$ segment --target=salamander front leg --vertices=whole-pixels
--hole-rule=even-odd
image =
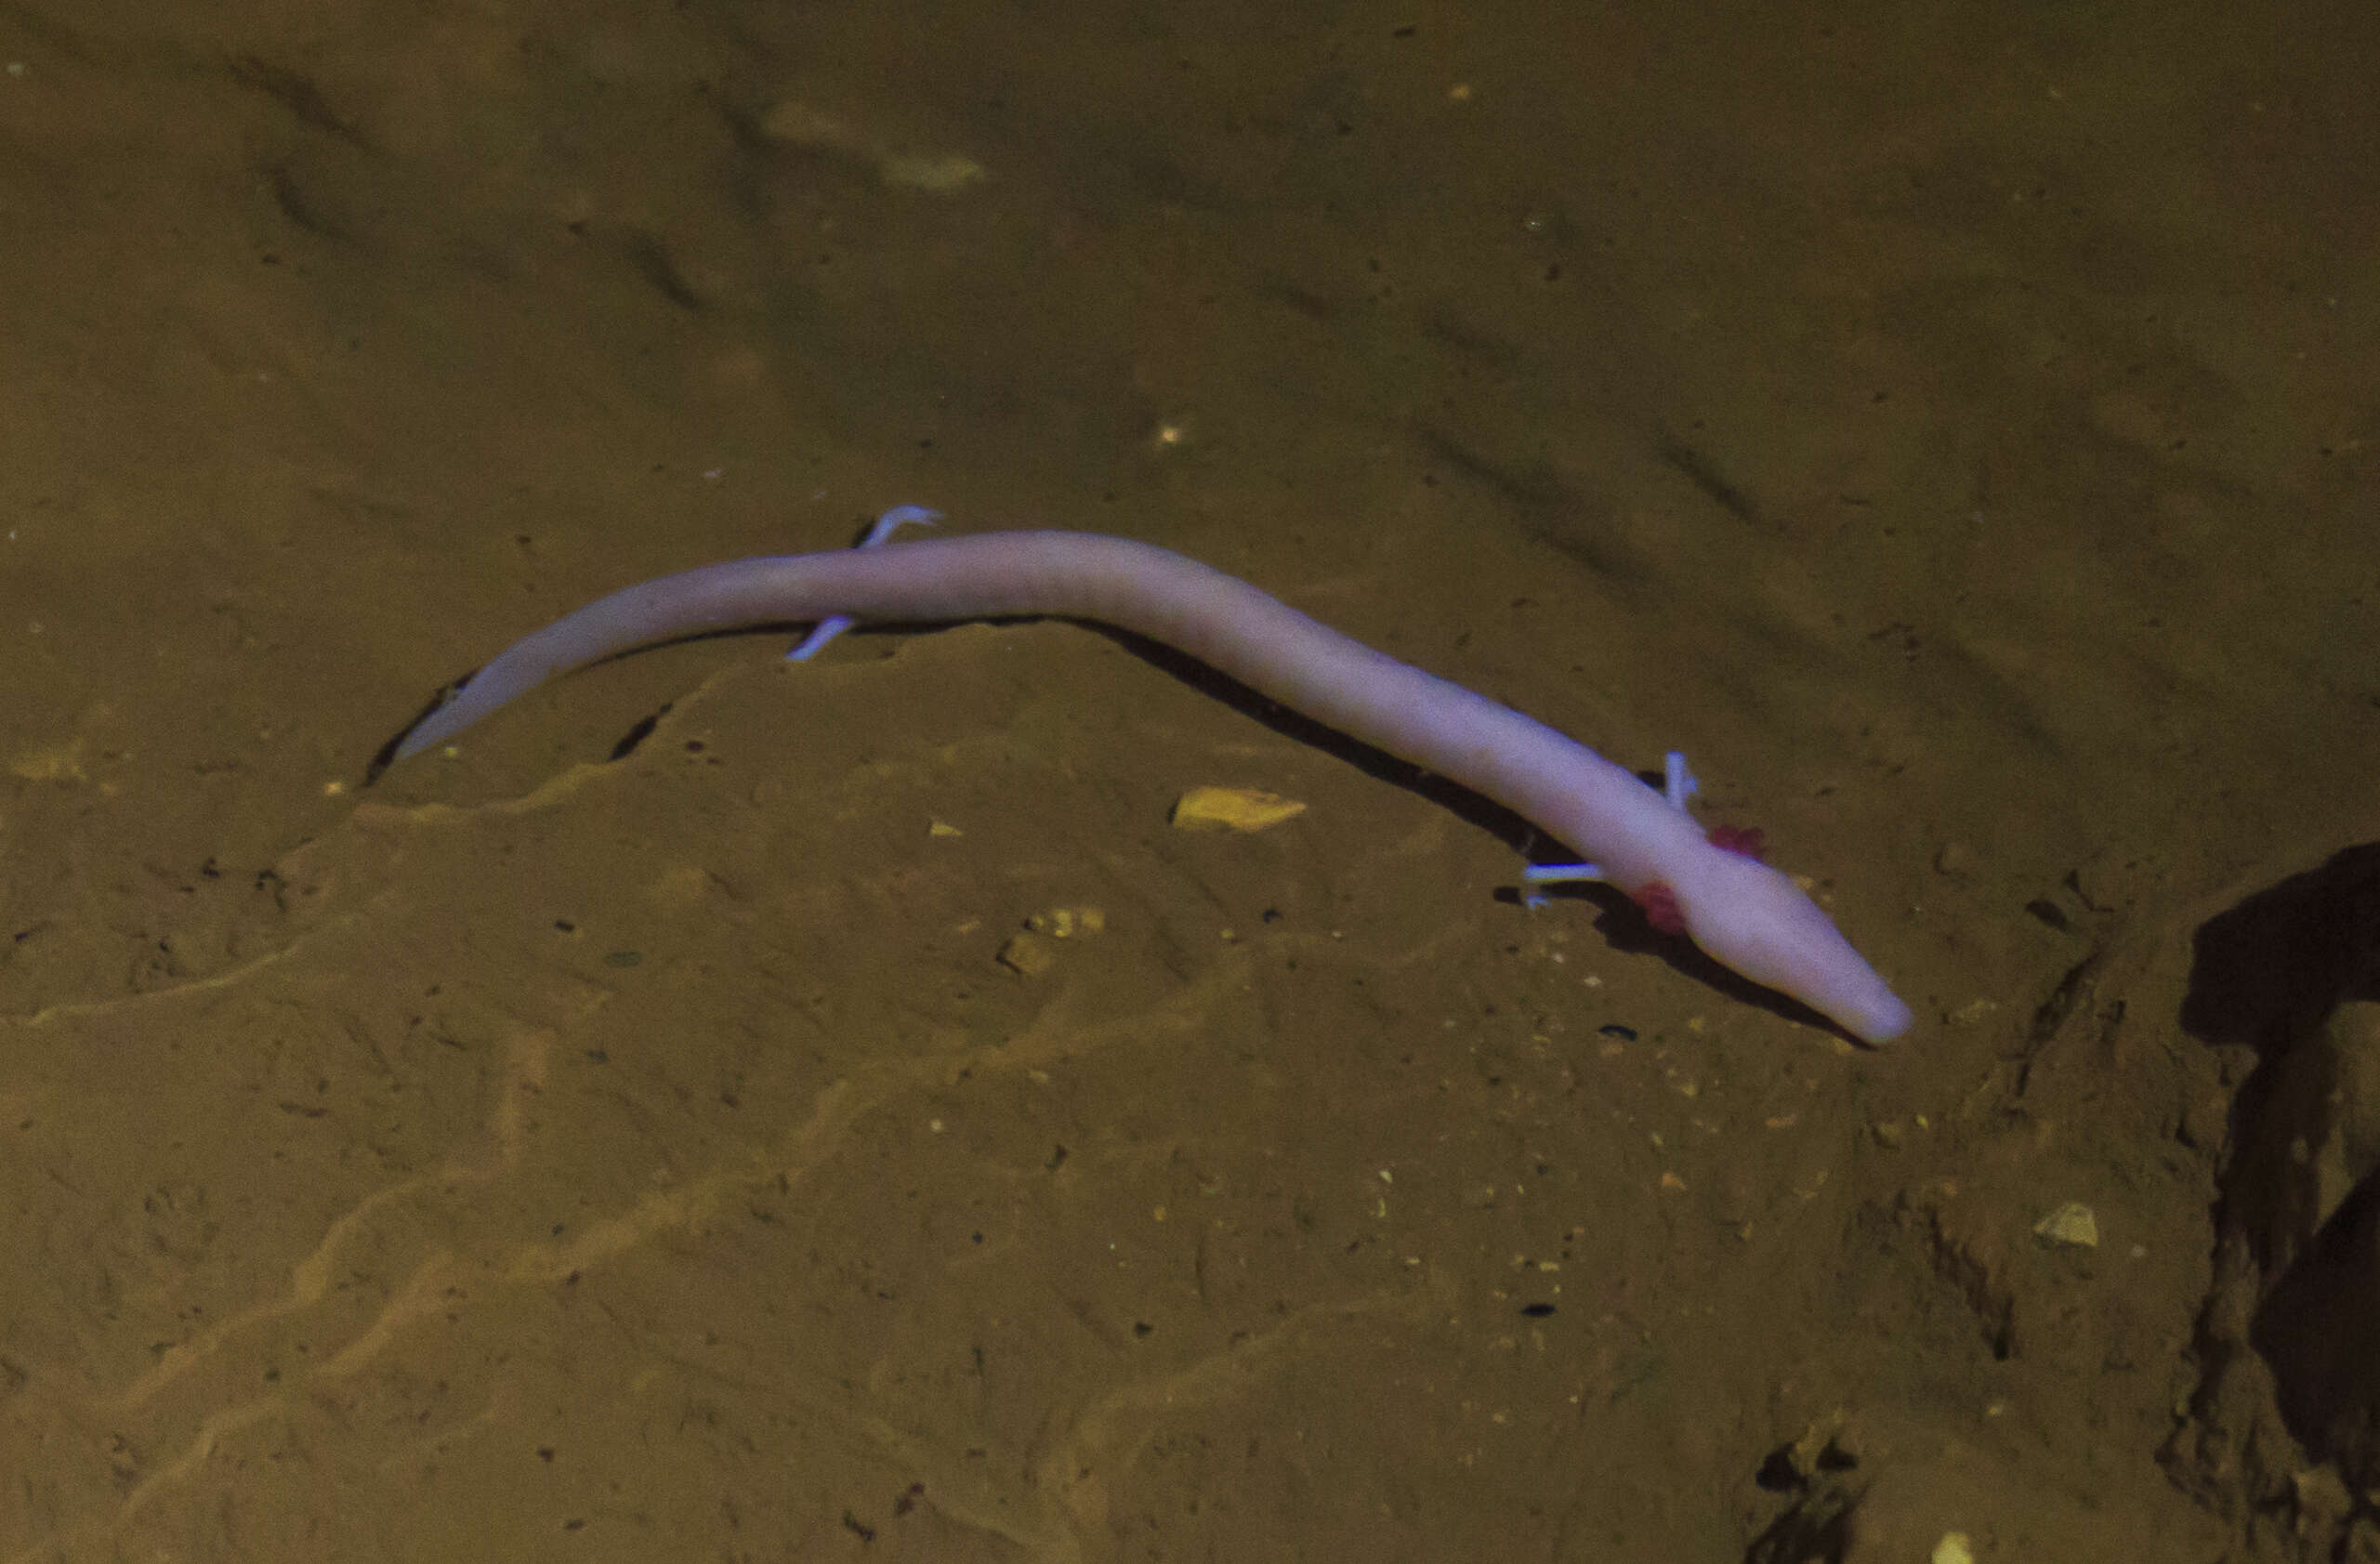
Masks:
[[[1599,865],[1589,862],[1564,864],[1531,864],[1523,867],[1523,882],[1532,887],[1548,884],[1602,880],[1605,876]],[[1671,751],[1664,756],[1664,798],[1674,808],[1685,812],[1688,799],[1700,791],[1699,781],[1692,776],[1682,752]],[[1546,904],[1548,899],[1533,889],[1524,894],[1523,904],[1533,909]]]

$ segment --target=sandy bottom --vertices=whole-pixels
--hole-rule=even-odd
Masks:
[[[2377,1557],[2380,1026],[2350,1002],[2376,997],[2379,680],[2377,10],[2300,30],[2206,1],[2056,8],[1441,7],[207,6],[33,1],[0,22],[0,1562],[124,1559],[1885,1560]],[[1692,756],[1709,821],[1756,825],[1920,1016],[1892,1049],[1856,1048],[1588,891],[1524,905],[1510,822],[1075,624],[853,635],[803,666],[770,635],[674,645],[562,680],[436,754],[367,781],[373,758],[443,684],[563,610],[646,575],[745,554],[834,548],[897,502],[936,505],[957,531],[1040,524],[1141,536],[1238,572],[1356,637],[1543,717],[1631,767]],[[1265,788],[1308,808],[1256,835],[1177,832],[1168,808],[1196,785]]]

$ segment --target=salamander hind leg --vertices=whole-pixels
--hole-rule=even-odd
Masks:
[[[903,524],[933,526],[942,514],[921,506],[906,505],[888,509],[881,515],[856,546],[868,549],[881,545]],[[819,622],[801,642],[786,652],[785,661],[809,661],[840,634],[851,627],[855,621],[848,615],[834,615]]]

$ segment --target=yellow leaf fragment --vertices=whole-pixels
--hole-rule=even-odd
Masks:
[[[1169,821],[1177,829],[1256,832],[1298,816],[1308,808],[1306,803],[1257,789],[1201,786],[1185,792],[1174,806]]]

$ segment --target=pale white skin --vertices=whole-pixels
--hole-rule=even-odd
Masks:
[[[1658,882],[1669,887],[1689,936],[1708,953],[1742,976],[1800,1000],[1865,1042],[1878,1045],[1907,1030],[1912,1014],[1792,879],[1756,861],[1711,845],[1692,819],[1631,773],[1540,722],[1373,650],[1298,612],[1251,585],[1160,547],[1099,534],[1011,531],[874,548],[732,561],[649,581],[600,598],[518,642],[479,671],[454,699],[425,718],[394,752],[400,760],[442,742],[552,675],[637,646],[693,633],[840,616],[914,623],[1040,613],[1107,622],[1180,650],[1283,704],[1501,803],[1597,861],[1605,879],[1632,894]]]

